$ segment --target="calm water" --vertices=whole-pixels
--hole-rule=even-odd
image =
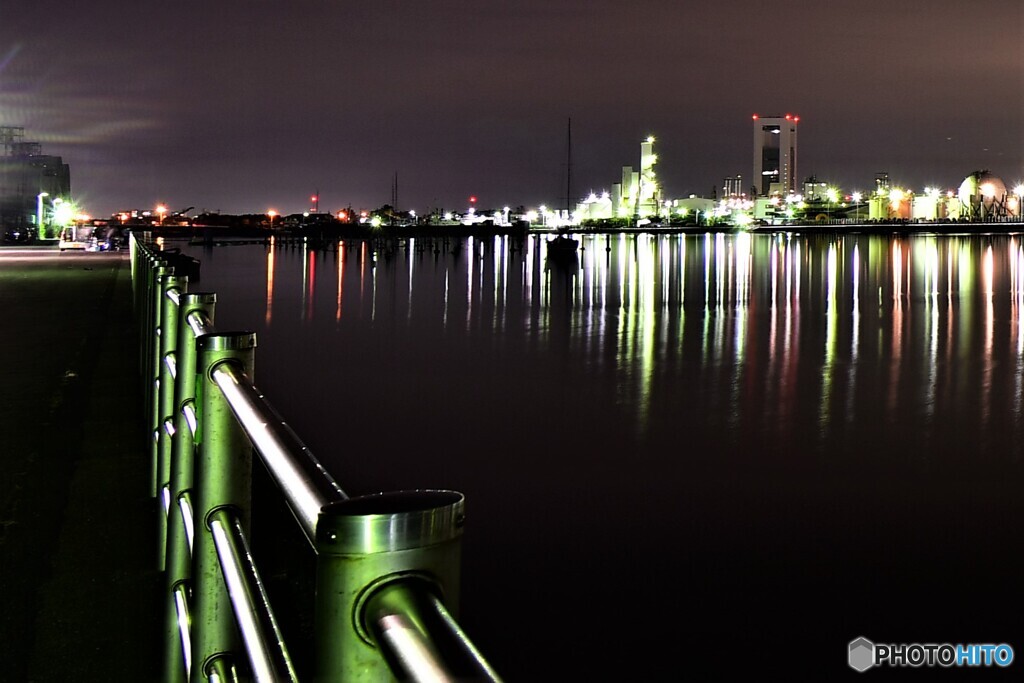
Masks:
[[[334,253],[281,246],[181,247],[203,261],[199,290],[218,292],[217,328],[257,331],[256,383],[351,495],[408,488],[452,488],[467,495],[460,622],[506,680],[730,680],[739,669],[846,675],[846,643],[861,634],[877,642],[1009,642],[1024,656],[1018,581],[1024,567],[1017,546],[1024,432],[1024,247],[1020,236],[807,236],[783,235],[586,236],[578,264],[548,265],[542,240],[419,240],[390,245],[348,240]]]

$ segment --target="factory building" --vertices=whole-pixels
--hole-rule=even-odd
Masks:
[[[616,217],[649,217],[657,214],[661,205],[662,192],[658,182],[654,168],[657,162],[657,156],[654,152],[655,137],[651,136],[641,142],[640,153],[640,166],[637,172],[630,166],[623,167],[620,183],[614,184],[611,195]]]
[[[889,220],[928,221],[954,220],[961,221],[996,221],[1021,219],[1024,186],[1020,185],[1009,190],[1002,179],[986,170],[973,172],[965,178],[956,191],[950,190],[944,193],[938,188],[926,188],[922,194],[917,194],[889,185],[887,178],[877,186],[868,201],[870,209],[869,216],[871,220],[885,221]]]

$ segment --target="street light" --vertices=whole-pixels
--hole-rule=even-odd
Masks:
[[[277,211],[273,209],[269,209],[267,212],[269,219],[270,224],[270,228],[273,229],[274,218],[278,215]]]
[[[163,220],[168,210],[166,206],[161,204],[156,207],[156,211],[159,216],[159,223],[162,227]]]
[[[37,221],[38,237],[40,240],[45,239],[46,235],[43,220],[43,198],[50,195],[46,192],[42,192],[37,195]]]
[[[58,197],[53,199],[53,209],[50,224],[57,228],[58,234],[73,223],[78,212],[78,208],[73,202],[64,200],[63,198]]]

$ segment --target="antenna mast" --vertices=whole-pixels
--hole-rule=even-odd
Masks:
[[[571,215],[571,201],[572,193],[571,189],[572,177],[572,165],[571,150],[572,146],[571,139],[571,116],[568,120],[567,141],[567,169],[566,192],[566,219],[568,220]]]

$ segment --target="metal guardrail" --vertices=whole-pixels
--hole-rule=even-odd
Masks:
[[[298,681],[296,670],[249,547],[252,457],[255,451],[283,496],[314,551],[316,568],[313,677],[318,681],[497,681],[501,680],[451,616],[458,601],[459,560],[464,500],[460,492],[435,490],[403,491],[350,498],[252,383],[256,336],[248,332],[219,333],[214,327],[215,293],[188,293],[188,275],[175,274],[174,254],[160,250],[144,235],[131,234],[131,261],[134,308],[144,346],[140,362],[150,437],[151,493],[158,502],[159,564],[166,578],[164,681],[171,683],[186,681]]]

